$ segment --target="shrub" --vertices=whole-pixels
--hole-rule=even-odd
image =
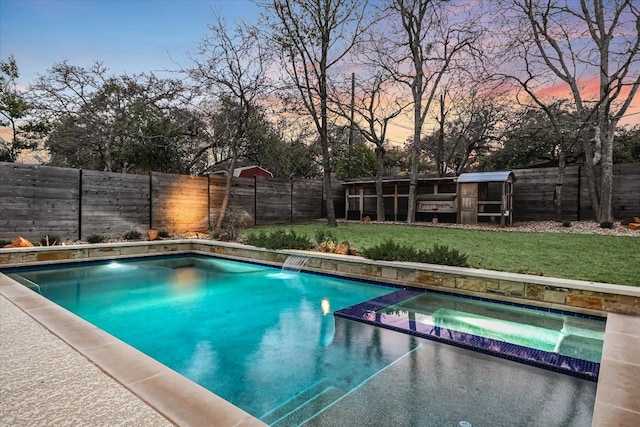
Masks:
[[[138,240],[142,237],[142,235],[139,231],[133,230],[125,233],[123,236],[124,239],[129,241]]]
[[[391,240],[387,240],[387,241],[369,248],[366,248],[360,251],[361,255],[367,258],[375,260],[400,261],[416,261],[417,251],[413,248],[402,246]]]
[[[416,250],[415,248],[401,245],[391,240],[388,240],[381,244],[360,251],[361,255],[367,258],[379,260],[415,262],[466,267],[468,266],[468,256],[460,252],[445,245],[435,245],[431,250]]]
[[[164,230],[160,230],[159,232],[158,230],[158,237],[163,238],[168,238],[170,237],[170,233],[168,231]]]
[[[445,245],[436,245],[432,249],[428,251],[428,263],[444,265],[465,267],[469,266],[468,261],[468,256],[460,252]]]
[[[562,222],[562,226],[568,228],[572,226],[572,225],[571,221],[566,220]]]
[[[10,242],[12,241],[0,240],[0,241],[0,248],[2,248],[7,245],[12,243]]]
[[[263,232],[255,233],[251,233],[245,237],[245,243],[252,246],[261,247],[274,250],[279,249],[294,249],[307,250],[313,247],[311,240],[305,235],[298,234],[292,230],[277,230],[270,233]]]
[[[41,246],[53,246],[57,244],[61,241],[59,237],[57,236],[45,235],[39,242]]]
[[[93,244],[102,243],[106,241],[106,237],[104,235],[98,234],[93,234],[89,236],[88,235],[87,242]]]
[[[613,228],[613,222],[607,221],[604,221],[600,222],[600,228],[604,228],[609,229]]]

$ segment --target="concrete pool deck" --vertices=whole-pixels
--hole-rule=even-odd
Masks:
[[[7,277],[0,275],[0,373],[3,398],[0,402],[0,425],[54,425],[62,423],[76,425],[215,425],[224,426],[265,424],[167,368],[163,368],[140,353],[64,310]],[[640,317],[621,314],[608,314],[605,344],[593,415],[593,426],[640,426]],[[319,420],[311,425],[330,425],[331,417]]]

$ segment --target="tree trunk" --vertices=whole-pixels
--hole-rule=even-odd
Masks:
[[[598,214],[600,210],[600,201],[599,190],[596,181],[596,165],[594,161],[594,151],[591,143],[591,139],[587,130],[583,130],[582,140],[583,148],[585,152],[585,171],[587,180],[587,184],[592,208],[597,221],[599,215]]]
[[[337,221],[336,221],[334,205],[332,196],[332,192],[331,173],[329,168],[325,165],[324,180],[325,202],[326,211],[327,217],[327,225],[333,227],[337,226]]]
[[[333,227],[337,226],[332,195],[332,182],[330,164],[330,155],[328,147],[328,129],[327,116],[326,97],[321,101],[322,123],[320,130],[320,136],[322,148],[323,159],[325,202],[327,219],[327,225]]]
[[[383,185],[382,180],[384,173],[384,149],[381,147],[376,147],[377,166],[376,181],[376,205],[377,221],[385,221],[385,211],[384,200]]]
[[[611,126],[604,135],[601,133],[603,141],[602,147],[601,172],[600,207],[597,216],[598,222],[613,222],[613,206],[612,202],[613,192],[613,138],[614,136],[612,130],[615,126]]]
[[[422,119],[421,115],[422,111],[422,97],[421,95],[422,81],[421,69],[416,76],[412,87],[414,106],[414,131],[412,149],[410,180],[408,202],[407,224],[414,224],[415,219],[417,197],[417,186],[420,155],[420,148],[422,124]]]
[[[445,175],[446,169],[444,165],[444,134],[445,114],[444,97],[441,93],[440,98],[440,111],[439,130],[438,143],[436,157],[437,168],[439,177],[443,177]]]
[[[237,143],[234,141],[232,144],[232,156],[230,165],[228,170],[224,193],[222,202],[214,229],[216,233],[220,232],[223,226],[226,213],[229,203],[230,199],[233,175],[238,156]],[[255,212],[254,215],[258,215]]]
[[[566,153],[561,148],[559,155],[558,175],[557,177],[554,194],[554,198],[555,220],[560,223],[563,219],[563,186],[566,168]]]
[[[598,107],[598,124],[601,147],[600,203],[599,208],[596,212],[597,220],[601,223],[605,221],[613,222],[612,205],[613,177],[613,135],[616,123],[611,117],[611,105],[610,92],[612,79],[610,73],[610,52],[611,32],[601,33],[598,45],[600,58],[599,71],[600,83],[599,87],[600,103]],[[596,1],[595,6],[594,17],[597,25],[601,31],[605,30],[605,17],[604,2]],[[636,24],[636,34],[640,23],[639,20]]]

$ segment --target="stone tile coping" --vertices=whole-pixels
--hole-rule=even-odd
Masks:
[[[454,274],[498,281],[502,280],[509,281],[523,282],[545,286],[584,290],[612,294],[640,297],[640,287],[613,284],[560,278],[549,277],[471,268],[407,262],[373,260],[356,256],[348,256],[296,250],[283,250],[282,253],[310,258],[323,258],[334,259],[345,262],[374,265],[382,267],[390,267],[423,270],[445,274]]]
[[[548,277],[470,268],[417,263],[373,260],[357,256],[348,256],[310,251],[292,250],[285,250],[273,251],[231,242],[224,242],[200,239],[181,239],[175,240],[149,241],[71,245],[63,246],[16,248],[0,248],[0,256],[14,252],[18,253],[67,251],[98,250],[117,248],[142,248],[146,247],[186,245],[190,246],[194,244],[233,249],[248,249],[252,251],[267,253],[277,253],[315,258],[333,259],[342,262],[374,265],[384,267],[391,267],[424,270],[445,274],[455,274],[493,280],[519,281],[546,286],[560,287],[606,293],[640,297],[640,288],[631,286],[569,279]],[[24,262],[0,264],[0,268],[19,265],[30,265],[37,262]],[[158,251],[145,253],[131,253],[138,255],[156,255]],[[70,261],[71,260],[51,260],[50,263]],[[111,259],[113,255],[104,254],[102,258]],[[100,259],[100,257],[92,257],[92,259]]]
[[[605,332],[605,338],[601,363],[600,378],[598,382],[592,425],[594,427],[635,427],[640,426],[640,317],[612,313],[608,317]]]

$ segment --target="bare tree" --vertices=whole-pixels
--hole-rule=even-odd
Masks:
[[[193,59],[193,66],[189,71],[189,75],[200,86],[202,96],[213,99],[213,103],[218,103],[218,118],[224,118],[220,130],[229,143],[231,155],[228,164],[227,180],[222,204],[214,230],[219,231],[222,227],[231,192],[231,183],[240,147],[248,143],[249,129],[258,104],[272,86],[267,74],[271,63],[271,51],[262,41],[255,28],[238,25],[233,29],[229,29],[226,23],[219,16],[213,24],[209,26],[210,34],[202,40],[197,55]]]
[[[510,30],[511,46],[515,53],[509,66],[522,66],[511,74],[538,107],[547,112],[550,120],[554,122],[552,106],[560,100],[545,92],[551,87],[561,88],[570,97],[576,123],[575,134],[581,141],[586,157],[585,167],[593,210],[598,222],[613,221],[612,203],[613,181],[613,140],[616,126],[626,113],[640,86],[640,10],[634,0],[544,0],[516,0],[505,3],[511,6],[507,18],[517,24]],[[597,169],[601,177],[597,181]]]
[[[278,44],[281,51],[283,66],[306,111],[310,115],[317,130],[322,148],[322,153],[327,222],[331,227],[336,225],[335,212],[332,197],[329,139],[328,95],[331,70],[336,67],[354,46],[361,31],[364,13],[367,4],[367,0],[273,0],[262,3],[267,13],[267,21],[271,26],[271,38]]]
[[[474,19],[461,7],[439,0],[387,0],[383,9],[389,18],[380,22],[387,27],[376,32],[387,35],[370,41],[375,48],[373,55],[376,59],[376,63],[409,89],[413,105],[413,139],[411,147],[411,167],[407,223],[415,222],[416,196],[423,130],[426,118],[434,103],[445,75],[457,66],[456,62],[465,50],[473,46],[476,28]]]
[[[442,94],[439,99],[439,113],[436,119],[439,125],[439,129],[430,139],[438,141],[427,144],[426,150],[437,161],[440,177],[449,172],[459,175],[470,165],[476,164],[480,157],[487,154],[490,150],[493,143],[499,140],[502,132],[501,125],[507,118],[504,94],[500,91],[487,85],[483,82],[474,82],[470,80],[458,80],[454,85],[448,84],[446,93]]]
[[[383,221],[385,217],[385,212],[382,180],[384,175],[385,161],[385,154],[387,150],[387,131],[390,122],[399,116],[408,105],[395,96],[397,82],[388,74],[379,69],[363,81],[353,81],[353,101],[347,104],[344,100],[348,99],[349,95],[344,91],[336,96],[336,112],[349,121],[365,139],[375,147],[376,160],[377,164],[375,177],[377,202],[376,207],[378,221]]]

